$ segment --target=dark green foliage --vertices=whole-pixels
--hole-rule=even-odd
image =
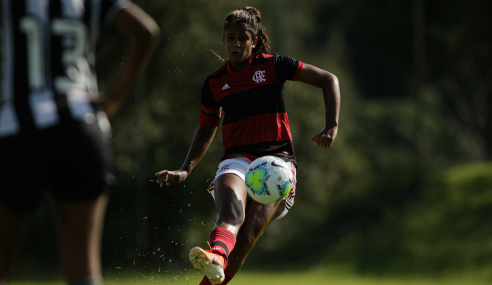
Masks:
[[[112,191],[104,234],[103,255],[106,268],[153,270],[162,267],[190,268],[186,255],[190,247],[197,245],[205,247],[215,219],[215,207],[212,199],[205,189],[213,177],[223,152],[220,130],[205,157],[184,184],[160,188],[153,182],[155,172],[165,169],[178,169],[184,160],[198,124],[200,89],[207,75],[223,65],[209,50],[225,55],[222,44],[222,22],[229,11],[241,6],[252,5],[262,12],[264,25],[272,43],[272,50],[327,70],[338,76],[341,85],[342,105],[339,132],[332,149],[327,150],[315,147],[310,139],[324,127],[324,108],[321,90],[295,81],[285,84],[285,98],[298,161],[298,188],[294,208],[282,221],[274,222],[249,255],[246,267],[312,266],[325,262],[346,263],[361,271],[371,273],[400,272],[442,273],[461,270],[485,270],[492,267],[491,234],[487,222],[492,210],[492,177],[489,164],[466,164],[475,161],[490,160],[492,149],[490,68],[491,64],[490,3],[484,1],[425,1],[426,72],[421,94],[415,94],[412,46],[412,1],[345,1],[331,0],[219,1],[185,0],[180,1],[134,1],[155,18],[161,28],[161,42],[124,109],[112,123],[118,183]],[[97,68],[101,91],[107,90],[122,63],[128,45],[124,36],[107,31],[102,35]],[[53,235],[32,226],[21,261],[43,260],[44,248],[54,248]],[[37,215],[45,217],[43,207]]]
[[[400,209],[391,211],[374,227],[364,235],[357,233],[350,236],[336,248],[332,259],[352,264],[361,271],[368,272],[391,273],[402,273],[417,272],[429,274],[445,274],[469,271],[485,271],[490,277],[492,273],[491,269],[492,245],[490,238],[492,230],[487,222],[492,212],[492,163],[464,165],[436,173],[426,182],[420,197],[408,203]]]

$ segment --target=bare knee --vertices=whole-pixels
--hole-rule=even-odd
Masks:
[[[239,201],[224,201],[219,205],[218,212],[217,225],[226,224],[240,227],[243,223],[245,219],[245,211],[241,202]]]

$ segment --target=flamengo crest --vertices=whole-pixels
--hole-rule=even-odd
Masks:
[[[263,82],[266,81],[265,76],[265,70],[261,71],[256,71],[252,79],[257,83]]]

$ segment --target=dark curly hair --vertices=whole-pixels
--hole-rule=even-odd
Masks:
[[[265,28],[261,24],[261,15],[260,11],[253,7],[242,7],[228,14],[224,23],[224,33],[228,27],[241,23],[246,25],[246,26],[251,33],[253,38],[257,37],[258,41],[257,45],[253,49],[253,53],[270,53],[270,41],[267,36],[265,32]]]

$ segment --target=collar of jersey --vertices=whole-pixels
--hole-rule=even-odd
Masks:
[[[252,66],[253,60],[253,53],[250,58],[250,61],[248,65],[239,73],[231,69],[230,64],[231,66],[231,62],[229,60],[227,63],[227,69],[228,73],[234,76],[236,76],[240,77],[245,75],[248,69]]]

